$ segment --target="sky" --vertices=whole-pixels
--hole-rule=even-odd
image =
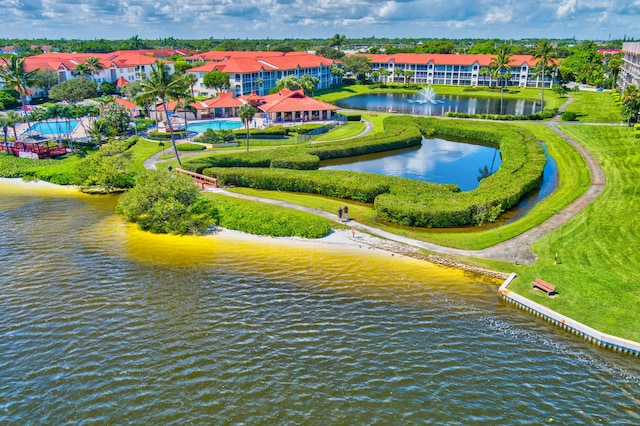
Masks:
[[[136,35],[141,39],[155,39],[169,37],[180,39],[231,38],[252,39],[317,38],[326,39],[336,34],[342,34],[349,38],[371,37],[406,38],[490,38],[511,39],[534,38],[569,38],[602,40],[640,37],[640,0],[341,0],[174,0],[170,2],[163,0],[2,0],[0,38],[126,39]]]

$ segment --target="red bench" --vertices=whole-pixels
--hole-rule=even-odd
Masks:
[[[555,290],[555,286],[539,278],[536,278],[532,283],[532,288],[537,288],[541,290],[546,292],[548,296],[552,296],[551,295],[556,293]]]

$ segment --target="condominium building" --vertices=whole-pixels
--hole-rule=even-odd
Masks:
[[[498,84],[495,77],[488,72],[495,55],[475,54],[419,54],[399,53],[397,54],[366,54],[373,71],[377,71],[379,81],[386,82],[401,82],[423,84],[457,85],[472,86],[494,86]],[[539,61],[530,55],[512,55],[508,71],[510,77],[504,84],[508,86],[527,87],[553,87],[553,78],[548,75],[543,78],[535,67]]]
[[[300,78],[305,74],[318,79],[317,89],[324,89],[341,84],[342,80],[340,76],[332,73],[332,66],[343,67],[341,62],[304,52],[222,52],[217,51],[198,54],[185,59],[190,62],[205,61],[205,64],[186,71],[193,74],[198,78],[194,86],[196,93],[201,95],[208,96],[215,94],[215,90],[204,86],[204,76],[208,73],[214,71],[220,71],[228,74],[231,90],[234,96],[238,96],[255,92],[259,95],[265,95],[277,85],[277,81],[284,77],[291,75]]]
[[[624,42],[622,50],[623,56],[623,60],[620,71],[619,78],[619,83],[620,89],[624,91],[625,88],[630,85],[634,85],[640,88],[640,42]]]

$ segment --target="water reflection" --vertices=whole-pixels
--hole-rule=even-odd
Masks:
[[[497,149],[468,143],[458,142],[436,138],[423,138],[422,145],[418,147],[395,151],[326,161],[322,163],[322,169],[335,170],[345,170],[375,173],[443,184],[457,184],[463,192],[474,189],[479,185],[479,171],[484,170],[487,176],[497,171],[501,163],[501,158]]]
[[[430,102],[421,102],[422,95],[391,93],[374,93],[355,96],[338,101],[336,104],[342,108],[387,112],[395,112],[416,115],[443,116],[448,112],[475,114],[500,114],[500,98],[483,98],[461,95],[440,95],[436,93]],[[539,102],[520,99],[504,99],[503,110],[503,115],[530,115],[539,111],[540,107]]]

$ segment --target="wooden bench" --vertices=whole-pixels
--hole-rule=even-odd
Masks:
[[[555,286],[539,278],[536,278],[532,283],[532,288],[537,288],[541,290],[546,292],[548,296],[552,296],[551,295],[556,293],[555,290]]]

